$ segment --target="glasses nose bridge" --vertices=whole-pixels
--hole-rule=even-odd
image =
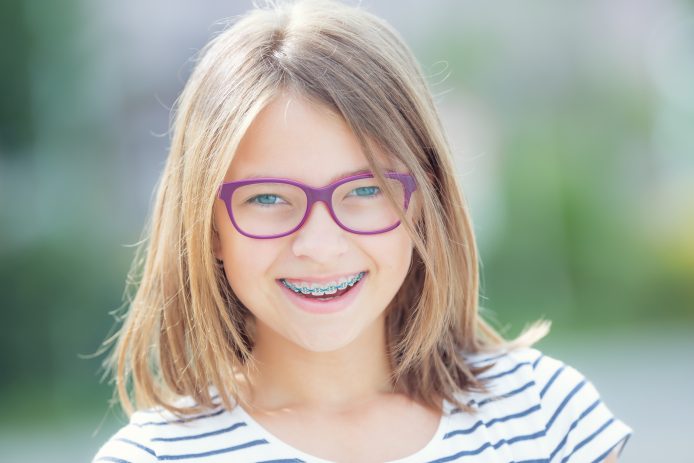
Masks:
[[[320,188],[316,188],[305,186],[304,189],[307,197],[306,220],[310,214],[315,204],[319,202],[323,202],[334,221],[335,220],[334,213],[332,206],[332,195],[335,188],[331,185]]]

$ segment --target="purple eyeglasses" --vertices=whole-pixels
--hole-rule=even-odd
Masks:
[[[398,227],[400,222],[397,212],[382,192],[372,173],[367,172],[343,178],[324,187],[314,188],[296,181],[284,178],[256,178],[223,183],[219,188],[218,198],[224,201],[230,219],[236,230],[244,236],[257,239],[269,239],[282,237],[292,234],[303,226],[316,202],[324,202],[336,224],[348,232],[365,235],[384,233]],[[416,189],[416,183],[410,174],[393,172],[385,172],[384,177],[392,191],[396,191],[396,200],[402,204],[402,212],[406,212],[412,194]]]

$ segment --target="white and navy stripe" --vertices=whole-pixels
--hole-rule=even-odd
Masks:
[[[476,410],[475,414],[464,413],[446,401],[443,417],[435,436],[424,448],[414,454],[389,463],[443,463],[447,462],[504,463],[567,463],[600,462],[615,448],[622,448],[632,433],[632,429],[614,416],[602,401],[593,384],[573,368],[532,348],[524,348],[505,353],[466,356],[473,365],[495,364],[481,376],[489,380],[489,393],[466,393],[461,399]],[[169,461],[212,463],[230,462],[241,463],[330,463],[292,447],[268,432],[238,406],[230,412],[219,408],[180,420],[162,409],[136,412],[128,424],[116,433],[99,451],[92,462],[137,463]]]

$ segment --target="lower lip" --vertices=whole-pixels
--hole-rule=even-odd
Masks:
[[[306,312],[317,314],[335,313],[345,309],[350,306],[361,290],[365,279],[368,274],[368,272],[344,295],[337,298],[325,301],[315,300],[308,299],[296,293],[288,288],[277,279],[277,282],[281,288],[294,305]]]

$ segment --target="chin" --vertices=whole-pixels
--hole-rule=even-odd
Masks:
[[[338,351],[351,345],[358,336],[358,332],[351,336],[344,332],[340,333],[324,333],[318,334],[312,333],[308,333],[300,339],[293,341],[297,346],[309,352],[322,353],[326,353]]]

